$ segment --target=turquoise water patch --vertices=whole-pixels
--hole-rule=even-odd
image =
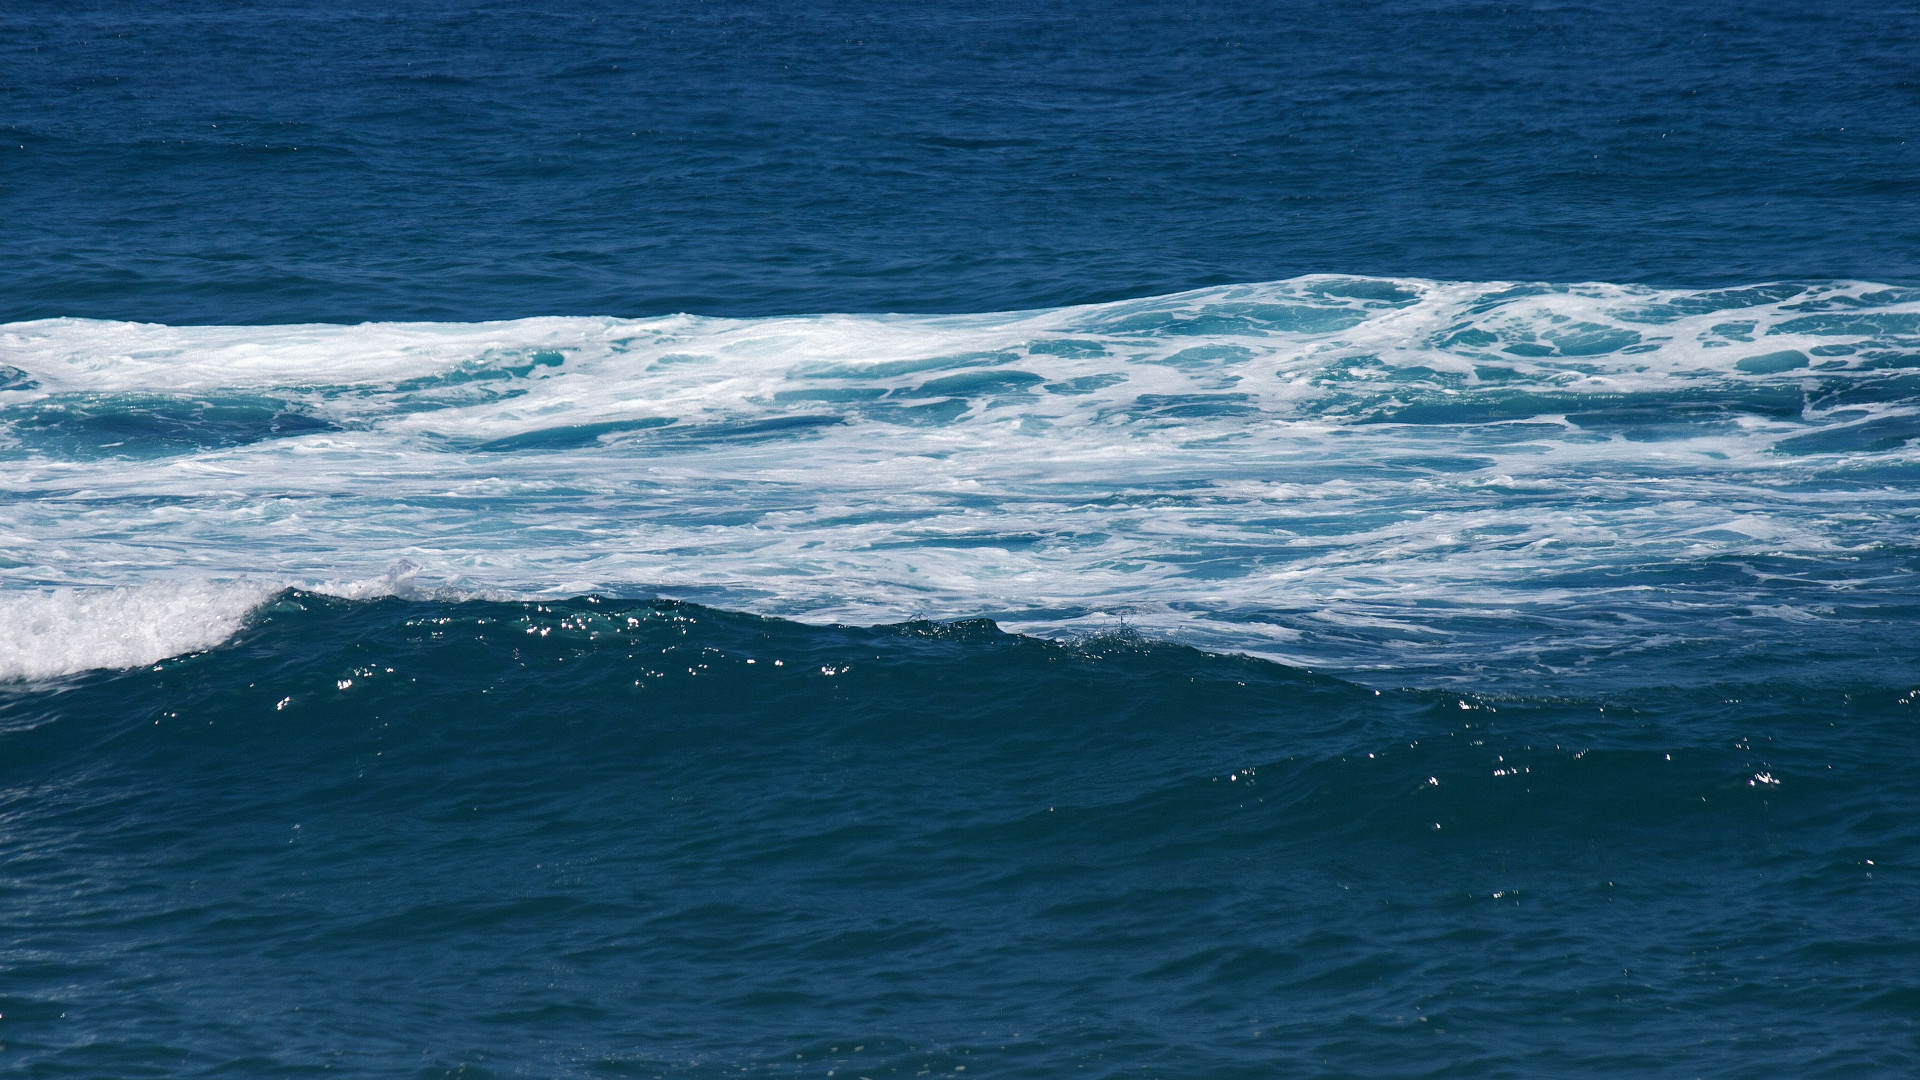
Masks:
[[[1543,331],[1541,336],[1552,342],[1559,356],[1598,356],[1622,350],[1639,344],[1643,338],[1637,331],[1591,323],[1578,323]]]
[[[963,398],[950,398],[917,406],[877,406],[866,409],[864,415],[870,418],[884,423],[907,426],[949,425],[972,410],[972,403]]]
[[[1198,369],[1217,367],[1222,365],[1244,362],[1257,355],[1252,349],[1237,345],[1220,344],[1221,345],[1195,346],[1149,362],[1175,367]]]
[[[0,426],[25,450],[71,457],[142,457],[187,454],[338,430],[333,422],[306,412],[280,399],[240,396],[194,397],[151,394],[71,394],[54,396],[29,404],[0,409]]]
[[[1301,290],[1303,294],[1311,296],[1354,299],[1373,302],[1379,306],[1401,307],[1417,303],[1422,296],[1419,290],[1402,283],[1375,278],[1318,279]]]
[[[395,384],[395,389],[402,392],[425,391],[477,382],[523,379],[544,368],[557,368],[564,364],[565,355],[557,351],[538,350],[523,354],[491,354],[462,362],[449,371],[403,380]]]
[[[1703,421],[1741,414],[1789,419],[1801,416],[1807,397],[1799,387],[1761,387],[1744,390],[1732,388],[1712,388],[1632,394],[1489,390],[1451,394],[1433,393],[1362,397],[1339,403],[1341,408],[1363,423],[1395,423],[1428,425],[1477,424],[1560,414],[1586,428],[1660,426],[1682,432]]]
[[[795,366],[790,377],[816,379],[836,378],[845,379],[871,379],[926,372],[1009,364],[1020,361],[1020,354],[1008,351],[975,352],[918,359],[857,364],[810,363]]]
[[[1260,411],[1247,394],[1230,393],[1226,394],[1186,394],[1168,395],[1142,394],[1134,399],[1135,415],[1164,419],[1205,419],[1254,415]]]
[[[1085,358],[1105,355],[1107,350],[1102,344],[1096,341],[1073,339],[1048,339],[1034,341],[1028,344],[1027,349],[1030,354],[1056,356],[1070,358]]]
[[[1080,377],[1045,384],[1044,389],[1053,394],[1071,396],[1091,394],[1101,389],[1125,382],[1127,378],[1124,374],[1114,373],[1107,373]]]
[[[773,401],[778,404],[814,402],[825,403],[842,403],[872,401],[885,396],[890,391],[877,387],[849,387],[845,388],[825,388],[778,392],[773,395]]]
[[[1909,336],[1920,334],[1920,313],[1880,312],[1876,313],[1830,313],[1787,319],[1769,328],[1768,334],[1807,334],[1827,336],[1843,335],[1868,337]]]
[[[1045,380],[1042,376],[1022,371],[989,371],[948,376],[908,389],[897,390],[888,396],[904,398],[943,396],[982,396],[1020,393]]]
[[[471,448],[482,453],[508,453],[524,451],[561,451],[591,446],[608,436],[648,430],[672,425],[676,420],[671,417],[647,417],[628,420],[618,420],[551,427],[486,441]]]
[[[1706,290],[1668,297],[1658,301],[1630,307],[1623,312],[1623,316],[1634,321],[1661,324],[1694,317],[1781,303],[1807,292],[1807,286],[1791,284],[1773,284],[1731,289]]]
[[[1838,453],[1883,452],[1899,448],[1920,436],[1920,414],[1903,414],[1854,424],[1840,425],[1782,440],[1773,447],[1779,452],[1797,455]]]
[[[1773,374],[1808,367],[1809,360],[1806,354],[1795,350],[1787,350],[1743,358],[1737,361],[1735,366],[1738,370],[1753,374]]]

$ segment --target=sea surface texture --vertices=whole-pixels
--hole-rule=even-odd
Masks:
[[[0,1073],[38,1077],[1861,1077],[1920,1070],[1920,159],[1920,13],[1910,5],[1196,4],[573,8],[27,3],[0,11],[0,921]]]

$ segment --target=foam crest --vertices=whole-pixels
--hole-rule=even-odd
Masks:
[[[50,678],[90,670],[134,667],[217,646],[239,630],[249,614],[275,591],[257,584],[157,581],[140,585],[108,588],[68,588],[23,592],[0,592],[0,681]]]

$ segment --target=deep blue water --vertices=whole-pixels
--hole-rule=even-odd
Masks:
[[[1920,1062],[1920,49],[1915,5],[1440,3],[531,6],[20,3],[0,8],[0,1071],[31,1077],[290,1076],[1899,1076]]]
[[[984,622],[821,630],[681,605],[350,603],[291,593],[214,653],[0,701],[7,868],[4,1010],[12,1060],[28,1074],[795,1075],[1021,1075],[1557,1075],[1895,1072],[1912,1062],[1916,796],[1910,777],[1913,712],[1887,686],[1706,685],[1634,695],[1532,700],[1362,688],[1334,677],[1119,637],[1068,647],[1003,635]]]
[[[1421,0],[1068,4],[1049,2],[565,5],[419,3],[18,3],[0,13],[0,205],[8,226],[0,272],[0,320],[60,315],[218,324],[591,314],[981,311],[1112,300],[1317,273],[1708,286],[1815,277],[1920,282],[1920,9],[1911,3],[1434,3]]]

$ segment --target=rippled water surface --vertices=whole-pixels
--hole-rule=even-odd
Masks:
[[[0,1070],[27,1076],[1669,1076],[1906,1076],[1920,1059],[1915,712],[1920,691],[1920,193],[1911,5],[1237,4],[569,7],[19,4],[0,12],[0,832]]]
[[[1920,282],[1920,81],[1907,31],[1920,16],[1915,4],[1453,2],[1378,0],[873,3],[460,4],[451,0],[143,4],[22,2],[0,16],[0,211],[10,223],[0,274],[0,320],[68,316],[218,324],[415,319],[482,320],[552,315],[767,314],[856,310],[974,312],[1108,301],[1318,273],[1484,280],[1611,281],[1694,288],[1802,278]]]
[[[1065,646],[1005,635],[984,622],[821,629],[677,604],[348,601],[288,592],[217,650],[120,674],[0,691],[0,799],[7,871],[4,1009],[11,1060],[32,1073],[746,1074],[1255,1075],[1290,1069],[1375,1075],[1688,1073],[1898,1071],[1911,1054],[1915,796],[1908,780],[1913,712],[1906,690],[1882,683],[1704,683],[1632,693],[1538,698],[1370,688],[1296,669],[1112,636]]]

